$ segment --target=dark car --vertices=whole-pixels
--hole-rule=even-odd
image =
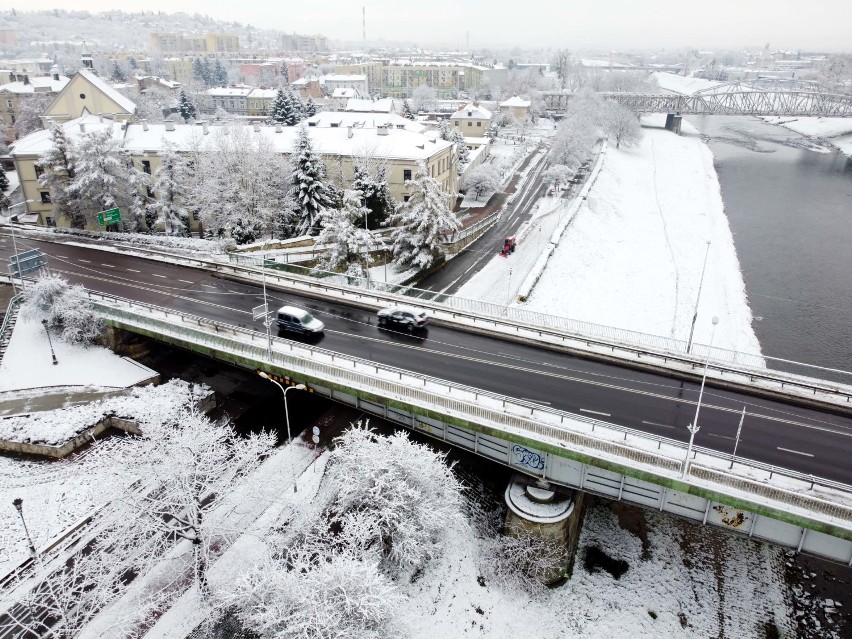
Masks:
[[[428,317],[425,311],[419,308],[399,305],[389,307],[379,310],[377,314],[379,327],[392,328],[404,330],[411,332],[424,328],[428,322]]]

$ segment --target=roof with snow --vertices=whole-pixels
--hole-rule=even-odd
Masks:
[[[101,78],[92,72],[84,69],[77,72],[87,80],[128,113],[132,114],[136,112],[137,107],[134,102],[116,90]]]
[[[331,75],[326,75],[321,78],[321,82],[366,82],[366,75],[361,74],[341,75],[329,74]]]
[[[531,101],[525,100],[517,96],[513,96],[513,97],[505,101],[500,103],[499,107],[520,107],[527,108],[531,105]]]
[[[421,123],[407,119],[395,113],[371,113],[336,111],[323,111],[307,119],[308,126],[315,127],[343,127],[352,126],[358,128],[374,129],[379,126],[386,125],[399,129],[403,128],[420,134],[428,128]]]
[[[492,117],[492,113],[488,110],[481,106],[470,103],[462,108],[451,116],[451,118],[468,118],[489,119]]]
[[[346,88],[340,87],[333,90],[332,98],[356,98],[359,94],[356,89],[352,88]]]
[[[243,87],[215,87],[207,90],[207,94],[213,97],[247,97],[252,92],[253,88]]]
[[[120,139],[124,136],[124,124],[100,116],[89,114],[84,108],[84,114],[80,117],[73,119],[61,124],[68,138],[75,141],[79,140],[84,134],[107,130],[111,132],[113,138]],[[12,157],[24,155],[41,155],[52,146],[51,129],[41,129],[15,141],[11,146],[11,153]]]
[[[348,111],[365,112],[382,113],[391,113],[394,109],[394,100],[391,98],[385,98],[377,100],[351,98],[348,101],[345,110]]]
[[[59,76],[59,80],[54,80],[53,76],[39,76],[35,77],[30,77],[28,83],[18,81],[0,85],[0,92],[7,92],[17,94],[46,93],[57,93],[61,91],[70,80],[70,78],[63,76]]]

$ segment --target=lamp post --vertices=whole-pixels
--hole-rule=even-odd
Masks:
[[[21,282],[21,289],[25,291],[25,281],[21,272],[20,274],[20,265],[16,241],[15,228],[11,221],[11,215],[9,215],[9,219],[7,221],[12,230],[13,248],[15,259],[20,276]],[[6,212],[14,208],[33,202],[33,200],[29,199],[13,205],[5,207]]]
[[[13,504],[17,511],[21,519],[28,542],[31,555],[35,558],[37,554],[35,547],[27,526],[23,515],[22,508],[23,498],[17,498],[13,500]]]
[[[704,261],[700,278],[699,287],[696,300],[695,307],[690,330],[687,347],[687,353],[690,353],[692,344],[695,325],[696,323],[701,294],[708,256],[711,242],[708,239],[706,248]]]
[[[690,437],[681,477],[685,478],[688,474],[690,463],[690,456],[692,449],[695,435],[699,430],[699,426],[698,419],[701,406],[711,351],[716,328],[720,318],[714,316],[712,319],[713,328],[707,356],[705,360],[705,364],[701,384],[700,391],[693,423],[687,426],[690,433]]]
[[[47,319],[42,319],[42,324],[46,332],[50,348],[52,359],[53,366],[58,364],[52,344],[52,342],[48,328],[48,324]]]
[[[306,386],[303,384],[299,384],[285,388],[278,382],[270,377],[267,373],[262,371],[258,374],[263,378],[273,383],[280,388],[283,394],[285,411],[285,420],[288,438],[288,444],[291,443],[291,433],[290,429],[287,399],[287,391],[292,389],[301,390],[306,390]]]

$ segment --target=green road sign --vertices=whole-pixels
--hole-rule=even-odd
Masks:
[[[114,208],[108,210],[102,211],[97,214],[97,218],[100,225],[103,225],[115,223],[122,221],[121,220],[120,208]]]

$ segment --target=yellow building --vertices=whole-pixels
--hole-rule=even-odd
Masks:
[[[239,52],[239,37],[231,34],[210,34],[168,33],[150,33],[149,38],[149,51],[161,54],[199,54],[234,53]]]
[[[335,74],[361,74],[366,76],[368,85],[372,92],[377,92],[386,97],[409,98],[418,86],[425,85],[434,88],[439,99],[449,99],[457,97],[459,93],[477,93],[481,90],[483,68],[469,63],[435,62],[420,62],[404,60],[385,60],[335,66]]]
[[[116,120],[130,120],[137,110],[134,102],[120,93],[93,72],[88,70],[82,70],[75,74],[41,116],[43,126],[48,129],[50,121],[62,123],[80,117],[85,112],[91,114],[105,114]]]
[[[466,138],[485,137],[489,129],[492,118],[492,113],[475,102],[467,105],[449,117],[453,127],[462,133]]]
[[[425,165],[430,176],[437,180],[446,196],[448,205],[452,205],[458,192],[457,157],[452,143],[442,140],[434,134],[425,134],[406,128],[404,124],[378,123],[368,124],[366,120],[359,126],[312,126],[308,128],[314,150],[324,161],[329,179],[342,189],[351,185],[355,165],[367,155],[387,166],[388,190],[393,198],[400,202],[408,200],[410,191],[404,183],[414,176],[420,163]],[[184,124],[169,122],[163,124],[131,123],[85,114],[81,117],[62,123],[68,139],[77,140],[90,132],[108,130],[130,156],[136,169],[154,175],[161,162],[161,153],[166,143],[183,152],[203,152],[214,147],[217,136],[226,134],[225,128],[232,125]],[[50,192],[39,184],[35,163],[52,145],[51,131],[42,130],[20,139],[11,152],[21,183],[24,199],[34,201],[27,205],[28,213],[37,215],[37,224],[45,226],[67,226],[69,221],[55,218]],[[300,127],[268,126],[256,125],[242,128],[251,135],[263,136],[275,151],[282,154],[293,154]],[[192,220],[192,230],[198,230],[197,221]]]
[[[28,74],[15,74],[19,79],[15,81],[0,85],[0,121],[2,128],[14,136],[14,125],[20,116],[23,107],[27,100],[37,95],[57,95],[67,84],[70,78],[60,75],[55,66],[50,76],[32,77]]]

